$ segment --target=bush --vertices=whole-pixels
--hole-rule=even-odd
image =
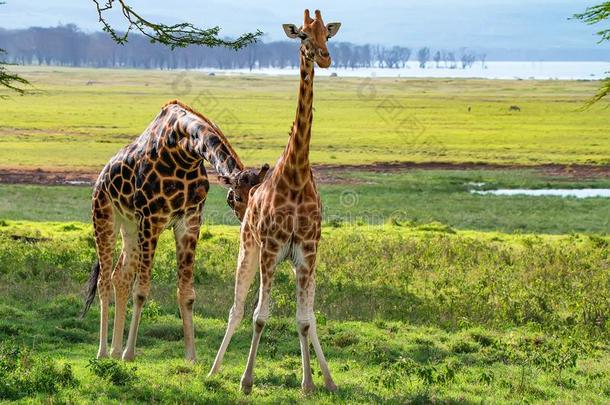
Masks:
[[[582,336],[608,337],[610,298],[607,293],[610,274],[607,270],[607,253],[608,237],[560,236],[491,236],[483,234],[455,232],[436,223],[418,227],[358,227],[347,225],[336,228],[325,227],[319,253],[316,280],[316,309],[329,319],[398,321],[416,324],[430,324],[453,329],[477,325],[493,328],[531,325],[546,333],[563,333]],[[94,255],[89,230],[71,231],[69,236],[59,232],[50,240],[29,245],[0,235],[0,283],[18,285],[21,290],[39,288],[42,282],[51,289],[55,286],[69,286],[72,293],[86,278]],[[238,234],[237,229],[214,227],[209,230],[216,235],[199,241],[195,273],[197,294],[204,298],[203,316],[225,318],[233,297],[226,292],[233,289]],[[168,286],[175,284],[175,245],[169,233],[159,241],[153,272],[153,287],[169,291]],[[272,302],[274,315],[293,317],[295,312],[294,278],[286,266],[281,266],[275,274]],[[81,299],[76,296],[47,300],[58,294],[45,289],[39,298],[43,304],[36,307],[50,318],[77,315],[82,307]],[[171,296],[171,311],[166,310],[169,294],[155,295],[160,305],[151,301],[142,316],[153,322],[175,311],[175,299]],[[485,348],[492,343],[486,336],[472,336],[472,340]],[[12,336],[21,332],[5,325],[2,334]],[[0,313],[11,310],[0,306]]]
[[[91,372],[100,378],[118,386],[123,386],[131,384],[137,380],[136,367],[129,367],[124,363],[111,359],[91,359],[87,367],[91,370]]]
[[[461,354],[478,352],[480,349],[480,345],[475,342],[463,338],[459,338],[450,345],[450,350],[454,353]]]
[[[28,349],[10,342],[0,345],[0,399],[11,400],[17,400],[22,398],[39,394],[57,394],[61,388],[78,386],[78,382],[74,376],[70,364],[59,365],[54,361],[45,357],[40,357]]]

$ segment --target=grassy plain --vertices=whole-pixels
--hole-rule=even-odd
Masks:
[[[94,254],[90,226],[79,223],[37,223],[4,221],[0,227],[0,397],[34,402],[287,403],[302,401],[313,403],[432,403],[511,403],[534,402],[573,403],[606,403],[610,400],[609,299],[607,294],[609,238],[594,236],[514,236],[498,233],[458,232],[443,226],[324,227],[319,261],[317,302],[319,331],[329,362],[341,390],[332,396],[323,390],[318,366],[313,365],[318,392],[306,399],[301,395],[298,340],[294,323],[294,280],[287,265],[277,271],[272,300],[272,319],[264,333],[258,358],[253,396],[244,398],[238,390],[250,339],[251,325],[247,316],[230,347],[220,378],[205,378],[222,335],[231,301],[238,230],[231,226],[210,226],[199,243],[196,265],[196,327],[199,361],[193,367],[182,362],[182,326],[175,301],[175,273],[173,242],[169,234],[161,239],[153,272],[154,289],[143,320],[136,363],[125,365],[91,361],[96,352],[98,306],[83,320],[76,319],[81,306],[80,292]],[[37,242],[13,239],[18,236],[42,238]],[[255,300],[253,291],[247,302]]]
[[[89,217],[90,187],[64,186],[0,185],[0,400],[18,400],[28,403],[339,403],[610,403],[610,271],[610,208],[604,199],[471,195],[472,189],[610,187],[610,179],[552,175],[535,168],[513,170],[415,170],[379,174],[344,168],[333,173],[335,183],[320,185],[325,212],[317,281],[318,330],[340,390],[335,395],[324,392],[317,364],[313,371],[318,390],[311,398],[301,395],[299,350],[294,319],[294,280],[286,264],[277,271],[272,300],[272,318],[263,335],[252,397],[243,397],[238,389],[252,332],[247,316],[230,347],[220,378],[204,377],[222,337],[232,297],[238,228],[224,201],[225,190],[212,186],[196,260],[196,320],[198,363],[188,366],[182,359],[182,331],[175,298],[175,255],[170,233],[163,235],[155,260],[152,297],[145,309],[136,363],[95,362],[98,306],[83,320],[78,319],[83,285],[95,256]],[[316,78],[316,115],[311,157],[314,163],[357,164],[380,162],[473,162],[533,165],[548,163],[610,164],[609,116],[604,104],[583,112],[577,110],[598,87],[596,82],[376,79],[338,78]],[[295,77],[213,76],[197,73],[45,68],[14,68],[34,83],[38,93],[0,101],[0,168],[96,171],[123,145],[142,132],[168,98],[180,98],[219,123],[249,165],[275,161],[284,147],[296,104]],[[521,112],[508,112],[510,105],[520,105]],[[246,311],[252,313],[254,287]]]
[[[562,234],[578,232],[607,234],[610,230],[610,206],[605,198],[575,199],[577,198],[473,195],[470,190],[504,188],[578,188],[583,187],[610,188],[610,179],[579,180],[569,177],[551,176],[539,170],[458,170],[452,171],[426,170],[386,173],[372,173],[353,171],[343,171],[333,173],[338,184],[322,184],[320,188],[324,209],[324,223],[331,225],[341,223],[380,225],[394,220],[417,225],[439,222],[458,229],[498,231],[513,233],[547,233]],[[90,222],[91,187],[71,186],[9,185],[4,184],[0,186],[0,219],[40,221],[71,221]],[[236,219],[225,204],[226,190],[218,185],[212,185],[204,210],[207,224],[237,224]]]
[[[610,162],[610,139],[607,135],[610,119],[603,103],[587,111],[579,111],[585,100],[596,91],[599,83],[582,81],[548,81],[430,80],[366,78],[331,78],[317,77],[316,81],[315,120],[311,156],[313,163],[356,164],[379,162],[413,161],[512,163],[529,165],[544,163],[580,163],[601,164]],[[209,76],[202,72],[175,72],[22,67],[14,68],[34,83],[37,93],[22,97],[13,96],[1,102],[0,127],[0,167],[97,170],[122,146],[143,131],[167,99],[178,98],[191,105],[219,124],[247,164],[274,163],[285,145],[296,107],[297,81],[295,77],[235,76]],[[508,112],[511,105],[521,106],[521,112]]]

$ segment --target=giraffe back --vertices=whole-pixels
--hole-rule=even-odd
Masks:
[[[99,176],[94,189],[94,199],[104,198],[109,199],[117,211],[127,218],[134,219],[136,215],[155,218],[168,222],[173,218],[181,215],[188,210],[199,207],[206,197],[209,189],[209,182],[203,162],[203,157],[192,152],[186,147],[191,136],[185,129],[185,125],[196,127],[197,133],[214,134],[218,129],[208,120],[177,102],[170,102],[163,107],[161,111],[144,132],[130,144],[121,149],[106,165]],[[218,139],[209,135],[206,141],[217,147]],[[227,155],[233,151],[219,151]]]

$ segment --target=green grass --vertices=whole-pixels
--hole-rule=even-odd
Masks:
[[[401,226],[324,228],[318,268],[317,308],[320,337],[340,391],[336,395],[324,392],[318,366],[314,364],[314,380],[319,390],[307,399],[300,392],[300,357],[294,317],[294,280],[286,265],[277,270],[272,297],[272,318],[264,332],[255,373],[254,395],[244,398],[238,390],[251,336],[251,321],[246,317],[227,353],[222,374],[216,378],[205,377],[222,337],[231,300],[238,231],[234,226],[210,226],[199,242],[195,274],[198,299],[195,304],[198,363],[192,367],[182,361],[182,334],[175,296],[175,264],[171,236],[166,233],[160,242],[153,272],[153,291],[143,317],[136,362],[126,366],[90,361],[96,353],[98,306],[83,320],[76,319],[81,307],[80,292],[94,254],[90,226],[77,223],[3,222],[0,229],[0,397],[36,402],[281,403],[303,401],[313,403],[432,403],[518,403],[522,402],[603,403],[610,401],[609,308],[608,237],[591,236],[520,236],[497,233],[456,232],[446,227],[407,227]],[[40,238],[39,242],[12,239],[16,236]],[[254,295],[251,291],[246,312],[251,314]],[[30,387],[16,393],[11,387]]]
[[[486,162],[526,164],[553,163],[610,163],[610,142],[607,135],[610,117],[602,104],[586,111],[578,110],[599,86],[596,82],[572,81],[522,81],[325,78],[319,77],[316,81],[315,118],[311,157],[313,163],[355,164],[402,161]],[[180,98],[208,116],[222,127],[246,163],[250,165],[276,161],[284,147],[296,107],[297,79],[293,77],[237,76],[208,76],[204,73],[158,72],[154,71],[16,67],[16,71],[34,83],[38,93],[2,101],[2,114],[0,118],[0,163],[5,167],[99,170],[118,149],[144,130],[167,99]],[[507,110],[513,103],[521,106],[521,113],[512,113]]]
[[[300,355],[295,323],[294,279],[287,264],[277,269],[272,296],[272,318],[264,332],[257,362],[253,395],[245,398],[238,389],[251,337],[251,321],[246,316],[228,351],[221,376],[205,377],[221,340],[232,298],[239,229],[225,203],[226,192],[219,186],[211,187],[195,264],[197,364],[184,364],[181,325],[175,295],[175,251],[170,232],[161,237],[153,270],[153,290],[143,316],[135,364],[92,361],[97,349],[98,308],[79,321],[83,286],[95,254],[90,222],[90,187],[64,186],[0,185],[0,399],[34,403],[411,403],[610,403],[609,207],[606,199],[480,196],[468,192],[483,182],[482,188],[610,187],[610,180],[552,176],[536,170],[444,170],[371,173],[346,168],[332,174],[340,184],[321,184],[325,216],[318,268],[316,304],[319,334],[340,392],[325,393],[317,364],[313,364],[317,393],[307,398],[300,393]],[[313,163],[354,164],[401,161],[481,162],[526,165],[545,163],[610,164],[609,117],[602,104],[584,112],[577,109],[597,90],[596,82],[374,79],[338,78],[316,78],[315,122],[311,156]],[[0,130],[0,167],[98,171],[121,146],[142,132],[167,99],[179,97],[220,124],[248,166],[275,161],[283,149],[296,104],[296,77],[212,76],[199,73],[16,67],[39,92],[1,101]],[[256,287],[252,287],[246,310],[251,315]],[[520,105],[522,113],[508,113],[512,104]]]
[[[471,183],[485,183],[480,189],[507,188],[578,188],[583,187],[610,188],[610,180],[604,179],[579,180],[567,177],[550,176],[536,170],[480,170],[460,171],[415,170],[406,172],[372,173],[353,171],[341,171],[334,175],[341,184],[324,184],[320,187],[324,209],[325,224],[338,225],[344,222],[377,225],[393,221],[418,225],[437,222],[459,229],[530,233],[561,233],[582,232],[607,234],[610,229],[610,207],[606,198],[583,199],[552,197],[500,196],[471,195],[468,191],[478,188]],[[0,219],[43,221],[71,221],[90,222],[91,187],[18,185],[0,185]],[[204,211],[207,224],[236,224],[236,219],[226,206],[226,190],[218,185],[212,185]]]

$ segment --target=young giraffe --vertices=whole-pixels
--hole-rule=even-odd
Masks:
[[[94,187],[93,198],[93,222],[98,261],[94,267],[89,282],[89,290],[84,313],[89,308],[98,288],[101,308],[98,358],[107,357],[108,314],[111,290],[114,286],[115,312],[111,356],[121,358],[126,307],[130,288],[137,277],[133,293],[134,310],[126,348],[122,355],[123,360],[132,360],[135,355],[135,345],[143,305],[149,293],[153,258],[158,238],[164,229],[172,227],[175,235],[178,270],[178,299],[185,339],[185,356],[187,360],[195,361],[194,336],[192,315],[195,292],[193,286],[193,261],[202,218],[202,209],[210,186],[202,160],[208,161],[220,175],[230,178],[233,186],[229,191],[229,204],[239,219],[243,218],[250,188],[260,182],[268,170],[268,165],[264,165],[260,172],[246,169],[219,128],[206,118],[178,101],[171,101],[164,106],[159,114],[140,137],[117,153],[102,170]],[[120,230],[124,247],[112,272],[116,234]]]
[[[302,387],[305,392],[310,392],[314,389],[310,365],[308,336],[313,344],[324,377],[326,388],[332,391],[336,389],[318,339],[313,308],[315,288],[315,266],[318,242],[320,238],[321,204],[309,162],[309,148],[311,133],[313,93],[314,61],[321,68],[328,68],[332,62],[326,44],[328,39],[337,33],[341,23],[332,23],[325,26],[319,10],[315,10],[315,19],[305,10],[304,24],[300,29],[291,23],[283,26],[288,38],[301,38],[300,57],[300,85],[297,112],[288,144],[272,172],[261,184],[252,189],[245,216],[242,222],[234,301],[229,316],[227,330],[210,373],[218,373],[228,344],[244,314],[244,301],[255,274],[256,266],[260,264],[260,286],[258,304],[253,316],[253,336],[246,368],[241,380],[241,388],[247,395],[252,389],[254,363],[263,328],[268,318],[270,293],[274,271],[277,265],[286,258],[292,262],[297,282],[297,321],[302,357],[303,376]]]

